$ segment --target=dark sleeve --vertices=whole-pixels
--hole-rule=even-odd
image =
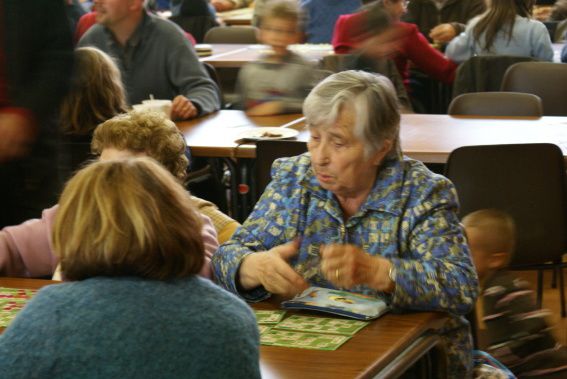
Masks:
[[[561,55],[561,60],[563,63],[567,63],[567,43],[565,46],[564,44]]]
[[[6,60],[10,105],[28,110],[39,121],[43,121],[58,109],[59,103],[66,93],[72,69],[72,39],[70,27],[66,15],[63,0],[35,0],[33,1],[4,1],[4,22],[6,29]]]

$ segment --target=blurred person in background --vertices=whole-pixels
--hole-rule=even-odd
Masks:
[[[313,86],[317,78],[317,72],[311,64],[289,49],[289,46],[300,41],[301,35],[301,13],[296,1],[292,0],[270,1],[261,18],[260,29],[258,37],[260,42],[269,46],[271,51],[261,56],[257,62],[248,63],[240,70],[237,81],[237,90],[240,97],[239,104],[241,109],[245,109],[247,114],[256,116],[289,113],[301,113],[303,101]]]
[[[59,104],[66,92],[72,67],[72,42],[69,24],[65,11],[65,3],[61,0],[38,0],[34,1],[0,0],[0,192],[0,226],[15,224],[27,219],[39,216],[42,210],[56,201],[59,188],[56,169],[56,124],[53,119],[59,108]]]
[[[53,228],[53,244],[61,263],[62,272],[69,282],[45,287],[30,301],[0,337],[0,378],[60,378],[64,377],[147,378],[260,378],[259,359],[259,336],[255,317],[250,308],[240,299],[197,275],[204,262],[204,248],[201,234],[202,222],[186,191],[168,171],[150,157],[140,157],[96,162],[79,171],[67,184],[60,200],[60,209]]]
[[[299,2],[306,20],[304,24],[305,42],[310,43],[330,43],[332,38],[334,25],[340,15],[345,14],[353,13],[362,6],[362,0],[300,0]]]
[[[485,0],[412,0],[408,2],[408,11],[402,20],[417,25],[421,33],[428,37],[429,40],[441,45],[446,44],[465,29],[465,26],[470,19],[477,15],[481,14],[486,9]]]
[[[464,32],[450,42],[445,52],[448,58],[457,63],[461,63],[473,56],[484,55],[501,55],[531,57],[546,61],[552,61],[554,54],[549,32],[543,23],[532,19],[534,0],[490,0],[488,8],[486,12],[470,21]]]

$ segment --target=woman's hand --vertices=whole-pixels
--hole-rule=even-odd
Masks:
[[[295,241],[275,247],[266,252],[254,253],[245,257],[241,264],[239,271],[239,278],[241,287],[248,290],[262,285],[268,292],[286,297],[291,297],[305,290],[309,285],[298,273],[294,271],[287,261],[298,253],[299,245],[299,239]]]
[[[332,244],[321,247],[321,269],[326,278],[337,287],[349,289],[358,285],[366,285],[377,290],[391,293],[396,285],[389,279],[389,271],[392,265],[388,260],[378,256],[371,256],[355,245],[345,244]]]
[[[451,41],[457,34],[457,32],[453,26],[449,23],[444,23],[446,24],[441,24],[436,26],[430,31],[429,36],[434,42],[447,43]]]

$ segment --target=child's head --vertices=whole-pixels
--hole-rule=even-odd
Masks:
[[[301,13],[296,1],[286,0],[274,0],[269,2],[262,15],[260,23],[259,40],[263,43],[272,47],[275,52],[279,54],[284,53],[289,45],[300,42],[301,32]]]
[[[479,278],[482,279],[492,272],[507,266],[513,253],[515,245],[515,227],[513,219],[507,214],[502,211],[491,209],[486,209],[473,212],[465,217],[462,221],[465,227],[467,237],[472,256]]]
[[[67,134],[75,134],[82,135],[89,134],[100,123],[118,114],[125,112],[127,108],[125,91],[122,82],[120,71],[111,57],[102,51],[92,47],[83,47],[75,50],[74,54],[75,62],[75,68],[69,91],[60,108],[60,121],[63,131]]]

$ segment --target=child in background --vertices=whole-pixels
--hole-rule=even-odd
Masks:
[[[289,45],[300,42],[301,36],[301,18],[298,6],[295,1],[287,0],[280,1],[276,0],[269,3],[264,11],[260,22],[259,41],[269,46],[272,50],[261,57],[259,61],[247,64],[239,72],[237,83],[237,90],[240,96],[240,108],[244,109],[250,115],[268,115],[301,112],[303,101],[314,84],[316,71],[311,65],[302,58],[288,49]]]
[[[528,284],[520,278],[514,276],[507,270],[515,245],[515,227],[512,218],[504,212],[496,210],[480,210],[467,215],[463,220],[470,248],[482,289],[483,311],[488,339],[487,351],[504,364],[518,377],[559,378],[567,378],[567,349],[559,344],[550,333],[549,327],[544,318],[549,312],[536,308]]]

